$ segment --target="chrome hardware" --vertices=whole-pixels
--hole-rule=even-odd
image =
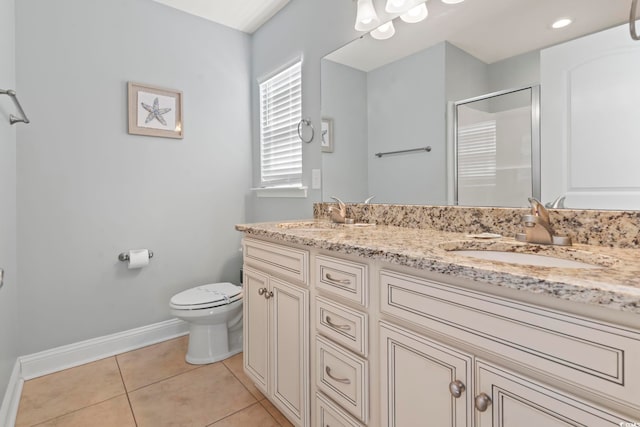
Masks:
[[[128,253],[124,252],[123,252],[118,255],[118,259],[123,262],[125,262],[129,261],[130,257]],[[149,253],[149,259],[153,258],[154,255],[152,251],[148,251]]]
[[[30,123],[30,122],[17,98],[15,90],[4,90],[0,89],[0,95],[7,95],[12,98],[15,105],[22,117],[23,118],[17,117],[12,114],[9,115],[9,121],[11,125],[21,122],[26,124]]]
[[[338,378],[334,376],[331,374],[331,370],[329,366],[326,366],[325,371],[328,376],[335,381],[345,384],[351,384],[351,381],[347,378]]]
[[[268,300],[269,299],[273,297],[274,295],[273,291],[269,291],[269,292],[265,292],[264,294],[264,298]],[[266,289],[264,290],[266,291]]]
[[[553,202],[549,202],[545,204],[545,207],[548,208],[557,209],[561,209],[565,208],[564,202],[566,198],[566,196],[558,196]]]
[[[330,326],[336,329],[345,330],[351,330],[351,326],[349,325],[342,325],[336,324],[332,322],[330,317],[326,315],[325,319],[326,323]]]
[[[456,398],[460,398],[463,392],[464,392],[466,388],[464,384],[459,380],[453,380],[449,385],[449,390],[452,396]]]
[[[375,153],[375,156],[379,157],[380,158],[386,155],[402,154],[407,153],[411,153],[424,151],[429,152],[432,150],[432,146],[428,146],[424,147],[412,149],[401,150],[388,152],[383,152]]]
[[[525,228],[525,233],[517,233],[515,237],[517,241],[532,243],[567,246],[571,246],[571,237],[559,236],[554,235],[554,231],[550,223],[549,213],[542,203],[533,198],[528,198],[531,205],[531,214],[523,216],[523,221]]]
[[[326,280],[331,281],[329,282],[335,283],[341,285],[348,285],[352,282],[348,279],[336,279],[332,277],[329,273],[326,273],[325,276]]]
[[[485,412],[491,404],[492,403],[491,399],[486,393],[482,392],[477,396],[475,398],[475,406],[477,410],[481,412]]]
[[[313,139],[314,138],[315,130],[311,121],[309,118],[302,118],[298,124],[297,128],[297,132],[299,137],[302,141],[306,143],[310,143]],[[307,140],[304,139],[302,134],[302,130],[301,128],[303,124],[311,128],[311,137]]]
[[[0,290],[3,286],[4,284],[4,270],[0,268]]]
[[[370,204],[371,200],[376,196],[374,195],[371,196],[366,199],[365,198],[364,204]]]
[[[258,290],[258,294],[260,295],[264,295],[265,293],[266,291],[267,293],[267,288],[259,288]]]

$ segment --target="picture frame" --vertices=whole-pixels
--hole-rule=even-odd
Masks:
[[[183,119],[182,115],[183,107],[183,95],[181,91],[132,82],[128,82],[128,134],[182,139],[184,135]]]
[[[332,118],[322,118],[321,125],[321,138],[320,143],[322,152],[330,153],[334,151],[333,122]]]

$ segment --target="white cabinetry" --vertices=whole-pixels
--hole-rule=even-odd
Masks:
[[[636,331],[532,306],[413,276],[382,270],[380,274],[381,311],[421,332],[417,333],[384,321],[380,322],[383,426],[408,427],[429,414],[438,426],[608,426],[630,421],[624,415],[605,409],[605,405],[620,405],[640,416],[638,387],[640,383],[640,334]],[[582,390],[598,404],[550,386],[549,382]],[[501,364],[516,365],[528,374],[524,375],[505,368]],[[442,340],[454,342],[456,346],[443,345]],[[469,369],[473,362],[475,374],[471,375]],[[436,341],[427,335],[442,337]],[[476,414],[472,424],[472,411]]]
[[[380,328],[381,358],[382,425],[391,427],[412,426],[422,425],[427,419],[430,425],[442,427],[456,427],[471,426],[473,390],[466,390],[471,386],[472,368],[472,357],[462,352],[440,344],[386,322],[381,322]]]
[[[244,278],[244,369],[248,376],[252,378],[258,388],[297,426],[310,426],[309,369],[309,291],[306,287],[308,280],[308,252],[246,239],[244,243],[245,257]]]

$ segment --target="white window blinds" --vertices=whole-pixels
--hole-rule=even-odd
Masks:
[[[496,122],[493,120],[478,123],[458,128],[458,174],[459,184],[466,187],[483,186],[495,186],[496,182],[497,162],[496,139]]]
[[[260,84],[260,135],[261,187],[298,186],[302,184],[302,145],[297,133],[297,126],[301,119],[301,62],[299,61]]]

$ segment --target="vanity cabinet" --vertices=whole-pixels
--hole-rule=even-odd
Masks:
[[[243,248],[245,255],[243,274],[244,298],[243,312],[244,318],[243,342],[244,346],[244,370],[257,386],[283,414],[298,426],[310,426],[309,367],[309,323],[308,252],[259,241],[245,239]]]
[[[380,321],[381,376],[383,380],[381,392],[383,426],[412,426],[418,420],[433,416],[438,426],[561,426],[574,425],[597,426],[616,426],[628,419],[614,411],[604,410],[602,404],[621,405],[636,411],[640,403],[638,388],[640,381],[640,334],[632,330],[557,312],[414,276],[383,270],[380,274],[381,310],[391,321]],[[559,381],[568,387],[574,386],[590,392],[597,404],[550,386],[546,383]],[[503,363],[520,367],[527,375],[505,368]],[[411,326],[407,329],[393,324],[394,320]],[[451,342],[455,345],[445,345],[441,341]]]
[[[271,401],[297,425],[323,427],[412,427],[421,425],[466,427],[615,426],[640,423],[640,329],[592,317],[558,310],[520,300],[515,293],[487,292],[477,283],[449,276],[330,251],[245,238],[244,369]]]
[[[367,313],[369,284],[368,265],[327,255],[315,255],[313,259],[314,269],[313,281],[314,297],[315,353],[314,382],[317,388],[316,405],[319,411],[317,421],[317,426],[353,426],[366,425],[370,418],[370,370],[368,357],[369,349],[369,318]]]

